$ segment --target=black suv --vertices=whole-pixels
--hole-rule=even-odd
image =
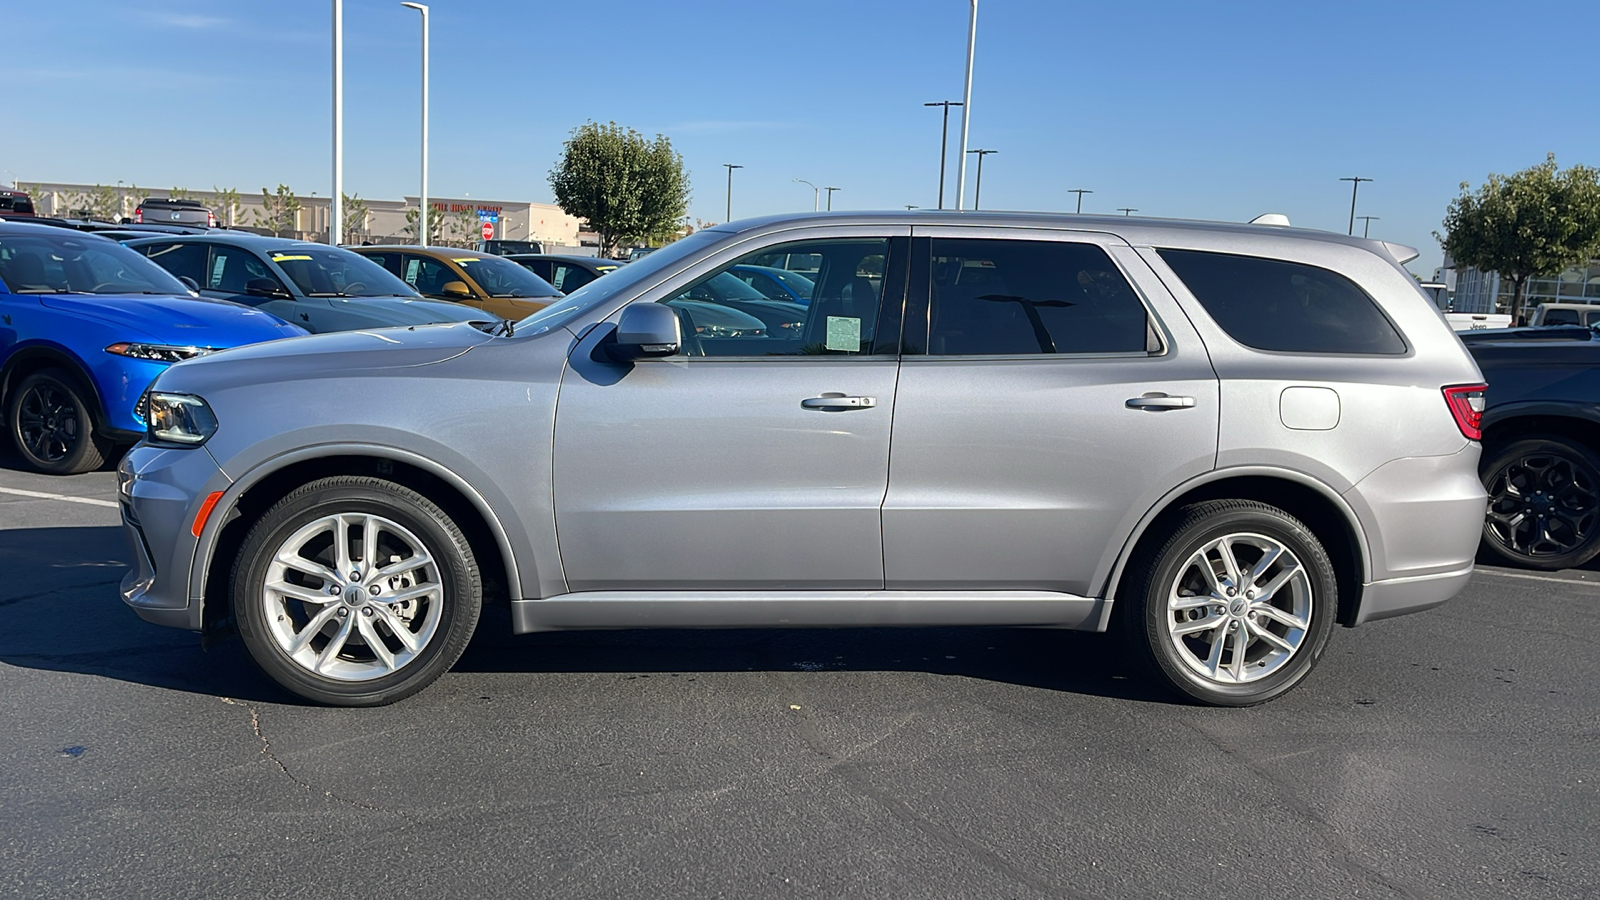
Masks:
[[[133,224],[158,224],[215,227],[217,223],[215,213],[197,200],[177,199],[146,198],[135,210]]]

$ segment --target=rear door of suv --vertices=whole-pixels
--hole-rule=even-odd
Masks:
[[[1201,340],[1157,277],[1121,239],[1106,234],[980,227],[921,227],[914,229],[911,283],[893,429],[890,475],[883,515],[885,576],[887,589],[1035,589],[1094,596],[1134,523],[1168,490],[1214,467],[1217,446],[1218,383]]]

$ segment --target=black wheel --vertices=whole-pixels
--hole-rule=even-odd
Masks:
[[[68,373],[58,369],[46,369],[31,374],[22,379],[11,393],[6,412],[8,430],[24,461],[36,470],[47,474],[68,475],[91,471],[103,465],[107,454],[96,433],[91,406]]]
[[[1180,510],[1164,531],[1142,544],[1117,597],[1123,630],[1132,648],[1154,677],[1186,699],[1216,706],[1250,706],[1278,697],[1307,677],[1326,645],[1337,613],[1337,584],[1331,563],[1319,540],[1301,522],[1279,509],[1254,501],[1223,500],[1198,503]]]
[[[1481,545],[1492,558],[1516,565],[1548,570],[1577,567],[1600,553],[1600,456],[1581,443],[1554,435],[1538,435],[1511,442],[1488,453],[1480,468],[1489,499]]]
[[[470,545],[456,524],[433,502],[406,487],[375,478],[338,475],[301,486],[268,510],[246,536],[232,573],[233,608],[242,637],[253,658],[278,684],[307,699],[338,706],[375,706],[393,702],[421,690],[449,669],[463,652],[476,626],[482,603],[481,579]]]

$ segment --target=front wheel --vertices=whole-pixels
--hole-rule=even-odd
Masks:
[[[481,581],[469,542],[447,514],[427,498],[404,486],[371,477],[337,476],[306,484],[270,508],[247,535],[233,571],[233,608],[247,649],[264,671],[286,689],[315,702],[344,706],[374,706],[393,702],[421,690],[449,669],[463,652],[475,628],[481,607]]]
[[[103,465],[107,452],[96,432],[90,404],[71,377],[60,369],[47,369],[25,376],[12,392],[6,413],[8,431],[26,463],[39,472],[57,475],[69,475],[92,471]]]
[[[1307,677],[1327,643],[1337,610],[1337,585],[1331,562],[1319,540],[1299,520],[1276,508],[1252,501],[1226,500],[1197,503],[1179,511],[1175,520],[1132,562],[1117,604],[1123,607],[1123,628],[1135,652],[1160,681],[1187,699],[1218,706],[1250,706],[1278,697]]]
[[[1600,456],[1583,444],[1560,437],[1538,435],[1511,442],[1489,454],[1480,469],[1489,499],[1481,545],[1491,555],[1509,564],[1547,570],[1577,567],[1600,553]]]

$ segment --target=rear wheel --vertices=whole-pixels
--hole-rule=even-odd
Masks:
[[[1496,559],[1516,565],[1548,570],[1577,567],[1600,553],[1600,456],[1583,444],[1554,435],[1537,435],[1514,441],[1494,451],[1480,468],[1489,499],[1481,546]]]
[[[103,465],[107,454],[96,433],[91,405],[69,375],[60,369],[46,369],[25,376],[12,392],[6,411],[7,428],[24,461],[33,468],[46,474],[67,475],[91,471]]]
[[[457,525],[438,506],[409,488],[375,478],[339,475],[302,486],[269,509],[247,535],[233,572],[233,604],[242,637],[254,660],[280,685],[309,700],[340,706],[373,706],[393,702],[421,690],[449,669],[464,650],[478,621],[482,589],[471,547]]]
[[[1251,501],[1226,500],[1197,503],[1179,511],[1175,520],[1133,562],[1117,603],[1123,610],[1123,627],[1135,653],[1158,680],[1188,699],[1211,705],[1247,707],[1285,694],[1308,675],[1329,639],[1337,607],[1337,587],[1332,565],[1318,539],[1302,523],[1277,508]]]

